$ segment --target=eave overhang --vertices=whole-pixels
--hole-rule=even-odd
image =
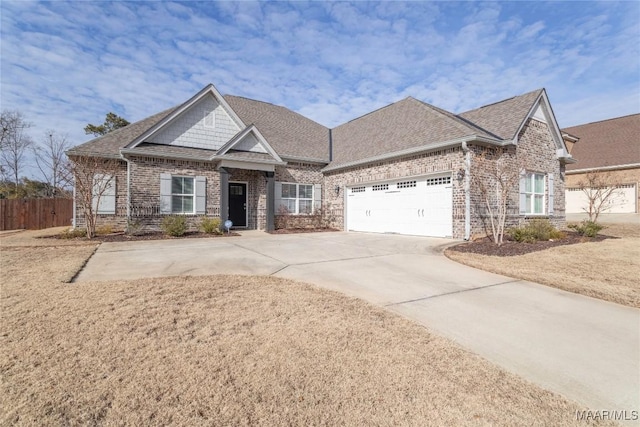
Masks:
[[[514,142],[511,140],[502,140],[476,135],[473,135],[436,143],[393,152],[336,165],[334,166],[330,165],[322,169],[323,173],[341,170],[376,162],[391,160],[403,157],[420,154],[452,147],[460,145],[464,142],[468,143],[473,142],[478,143],[483,145],[501,147],[510,145]]]

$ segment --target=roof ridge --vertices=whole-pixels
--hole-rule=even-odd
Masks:
[[[502,139],[501,138],[468,120],[464,119],[453,113],[439,107],[433,105],[424,101],[419,100],[412,98],[414,99],[425,107],[428,107],[445,116],[453,120],[458,125],[462,126],[466,129],[474,131],[478,131],[479,130],[489,135],[498,139]]]
[[[412,99],[414,100],[416,99],[410,96],[408,96],[400,100],[396,101],[395,101],[383,106],[369,112],[361,115],[339,125],[332,128],[330,129],[335,129],[339,127],[355,121],[382,110],[397,104],[404,101]]]
[[[274,103],[241,96],[227,94],[222,97],[230,96],[228,97],[243,99],[248,101],[261,103],[282,109],[286,110],[316,124],[328,130],[331,129],[326,126],[288,107],[282,105],[274,104]],[[251,125],[253,123],[248,123],[247,127]]]
[[[572,126],[570,126],[560,129],[563,131],[566,129],[575,128],[588,125],[600,123],[608,121],[616,120],[630,117],[635,116],[640,116],[640,113],[633,113],[627,115],[605,119],[594,121]]]
[[[458,115],[466,114],[467,113],[485,108],[490,107],[506,102],[535,93],[541,93],[544,89],[545,88],[540,88],[535,90],[534,90],[518,95],[513,96],[508,98],[478,107],[459,113]]]

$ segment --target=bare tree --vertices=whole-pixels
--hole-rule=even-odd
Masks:
[[[620,194],[618,187],[620,184],[609,172],[603,171],[592,171],[585,174],[583,178],[578,182],[577,186],[586,197],[588,205],[582,209],[587,213],[590,222],[597,222],[599,215],[611,209],[613,200]]]
[[[16,194],[18,188],[20,175],[23,165],[26,152],[33,145],[33,140],[26,134],[26,130],[32,126],[30,122],[26,122],[22,114],[18,111],[5,110],[0,115],[0,127],[1,131],[0,136],[0,167],[3,175],[12,181],[16,187]]]
[[[118,159],[110,159],[87,156],[74,156],[70,157],[70,168],[74,181],[76,196],[76,202],[83,215],[87,232],[87,237],[90,239],[95,236],[97,221],[99,212],[103,198],[115,188],[116,175],[120,167],[120,163]]]
[[[473,163],[474,172],[470,181],[481,197],[483,207],[486,209],[486,216],[489,220],[492,238],[495,244],[502,245],[504,236],[510,201],[514,196],[519,185],[519,165],[509,157],[500,158],[497,150],[487,150],[475,157]]]
[[[71,146],[66,136],[57,134],[51,129],[39,144],[35,145],[33,149],[36,164],[44,180],[49,185],[49,196],[54,197],[64,194],[70,194],[64,189],[68,189],[70,182],[70,169],[68,163],[68,159],[65,153]]]

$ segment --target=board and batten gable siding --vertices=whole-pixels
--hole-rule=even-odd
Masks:
[[[151,136],[148,141],[153,143],[195,148],[217,150],[241,130],[220,104],[211,96],[206,96],[156,134]]]

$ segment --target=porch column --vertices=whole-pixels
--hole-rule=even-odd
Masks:
[[[265,174],[267,179],[266,198],[266,230],[267,232],[275,230],[275,185],[274,172],[267,171]]]
[[[220,176],[220,215],[221,223],[220,227],[224,230],[224,222],[228,219],[229,215],[229,172],[223,168],[219,168]]]

